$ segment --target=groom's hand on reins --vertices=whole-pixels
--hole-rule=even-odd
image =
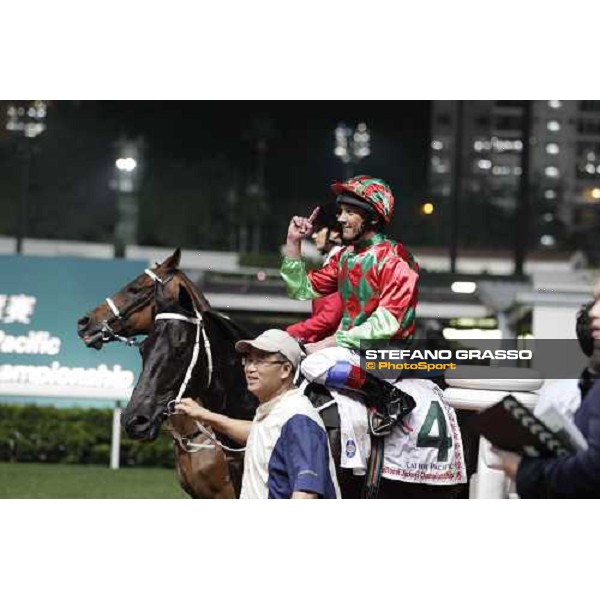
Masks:
[[[201,406],[192,398],[182,398],[180,402],[176,404],[177,412],[185,414],[193,418],[204,422],[210,419],[212,412],[209,410]]]
[[[201,406],[192,398],[182,398],[176,406],[178,414],[185,414],[222,433],[239,443],[244,444],[246,443],[252,423],[252,421],[243,420],[231,418],[216,412],[211,411]]]

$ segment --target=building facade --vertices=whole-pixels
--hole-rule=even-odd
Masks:
[[[432,200],[440,209],[441,231],[446,230],[456,187],[459,204],[460,242],[465,245],[493,245],[514,234],[523,165],[524,140],[529,136],[529,170],[527,191],[530,203],[529,248],[555,249],[579,247],[586,250],[594,231],[599,227],[600,185],[600,101],[531,101],[527,112],[524,101],[490,101],[433,101],[432,113],[429,181]],[[483,219],[487,227],[476,227]]]

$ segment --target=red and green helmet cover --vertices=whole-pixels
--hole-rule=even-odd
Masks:
[[[345,193],[355,196],[367,202],[376,212],[384,222],[385,224],[389,224],[393,215],[394,205],[394,197],[389,186],[381,179],[371,177],[367,175],[360,175],[351,178],[343,182],[336,182],[330,187],[336,196]]]

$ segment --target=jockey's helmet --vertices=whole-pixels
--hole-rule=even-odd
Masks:
[[[363,209],[376,214],[385,224],[389,224],[393,215],[394,205],[394,197],[389,186],[383,180],[366,175],[360,175],[351,178],[343,182],[336,182],[331,187],[333,193],[337,196],[336,201],[338,204],[343,203],[356,206]]]

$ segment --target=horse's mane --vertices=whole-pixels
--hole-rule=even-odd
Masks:
[[[213,310],[208,301],[203,294],[183,271],[176,270],[180,277],[186,285],[186,287],[192,296],[195,304],[202,313],[207,313],[223,332],[230,338],[236,341],[242,339],[248,339],[253,337],[249,331],[231,319],[226,315],[220,312]]]
[[[199,308],[200,312],[210,311],[211,309],[210,304],[204,295],[183,271],[177,269],[176,272],[186,285],[186,288],[192,296],[195,305]]]
[[[245,339],[250,339],[254,337],[249,331],[231,319],[226,315],[220,312],[212,310],[205,311],[226,335],[236,340]]]

